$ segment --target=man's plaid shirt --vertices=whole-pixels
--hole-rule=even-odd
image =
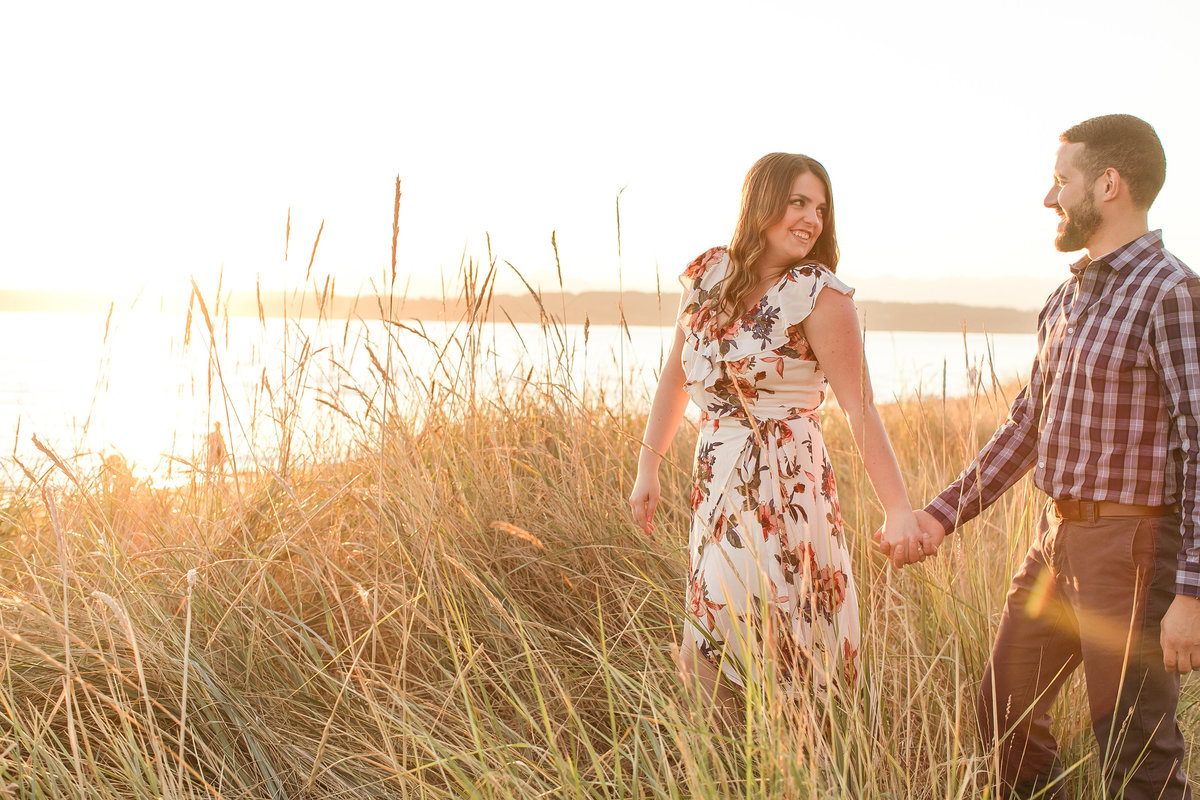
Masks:
[[[1097,260],[1082,259],[1071,266],[1072,277],[1051,294],[1038,319],[1038,349],[1029,384],[1018,395],[1005,422],[961,476],[925,508],[949,531],[972,519],[1034,466],[1034,484],[1051,497],[1145,505],[1181,504],[1183,541],[1177,575],[1177,593],[1200,597],[1200,485],[1200,278],[1162,247],[1161,231],[1152,231]]]

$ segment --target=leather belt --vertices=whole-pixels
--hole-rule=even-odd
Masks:
[[[1101,518],[1126,517],[1154,517],[1171,515],[1179,512],[1179,504],[1152,506],[1125,504],[1109,501],[1088,501],[1071,498],[1051,500],[1057,514],[1060,518],[1075,521],[1094,521]]]

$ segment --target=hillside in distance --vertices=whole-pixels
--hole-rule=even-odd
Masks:
[[[673,325],[677,298],[642,292],[554,293],[490,296],[478,304],[494,322],[535,323],[546,321],[571,324],[602,324]],[[316,317],[339,320],[351,317],[434,320],[459,319],[468,307],[462,300],[396,297],[391,299],[369,296],[326,296],[310,293],[233,293],[205,300],[213,316]],[[918,303],[860,300],[856,302],[860,318],[867,330],[1032,333],[1036,330],[1036,312],[1003,307],[942,303]],[[0,291],[0,311],[107,313],[114,303],[103,296],[78,292]],[[139,298],[133,307],[167,313],[185,313],[188,297],[153,298]]]
[[[531,296],[495,295],[491,302],[491,314],[498,320],[510,319],[514,322],[540,322],[544,317],[570,324],[619,324],[623,315],[627,325],[673,325],[677,299],[651,293],[627,292],[622,296],[614,292],[587,292],[544,295],[540,304]],[[1004,333],[1033,333],[1036,329],[1036,312],[1008,308],[975,306],[947,303],[908,303],[864,300],[856,302],[861,322],[867,329],[902,331],[957,331]],[[443,319],[447,306],[440,300],[413,299],[404,303],[399,315],[422,319]]]

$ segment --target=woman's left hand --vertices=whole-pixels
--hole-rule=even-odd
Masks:
[[[657,472],[648,470],[644,473],[640,468],[635,483],[628,500],[632,518],[647,536],[651,536],[653,532],[653,518],[661,493]]]

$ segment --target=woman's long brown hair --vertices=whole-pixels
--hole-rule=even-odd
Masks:
[[[740,213],[729,248],[729,269],[721,284],[720,295],[715,308],[718,324],[725,325],[743,313],[743,308],[761,282],[755,266],[766,250],[765,231],[783,217],[795,178],[810,171],[823,182],[826,195],[826,209],[823,221],[823,229],[804,262],[817,262],[835,272],[839,260],[832,189],[828,173],[820,162],[802,154],[771,153],[759,159],[749,171],[743,184]]]

